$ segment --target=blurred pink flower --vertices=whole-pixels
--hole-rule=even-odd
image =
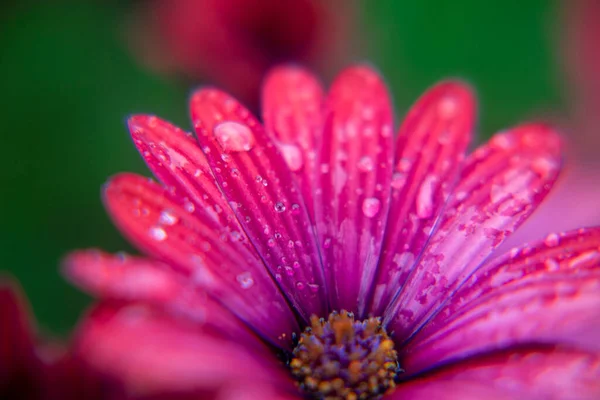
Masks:
[[[346,53],[346,46],[350,43],[351,23],[354,6],[354,0],[296,0],[292,1],[266,0],[148,0],[140,3],[138,12],[134,14],[133,39],[134,48],[146,63],[161,71],[175,73],[197,82],[208,81],[217,83],[253,107],[257,106],[261,81],[268,69],[282,62],[301,62],[325,72],[335,70]]]
[[[39,340],[30,321],[30,314],[18,288],[12,282],[4,280],[0,285],[0,399],[45,399],[49,400],[78,399],[105,399],[106,390],[99,377],[90,370],[83,368],[83,364],[61,344],[45,340]]]
[[[91,366],[125,382],[131,392],[150,395],[166,391],[195,392],[226,398],[300,399],[303,391],[317,398],[455,399],[497,399],[532,398],[591,399],[600,397],[600,346],[596,336],[600,328],[600,228],[549,235],[544,241],[517,249],[490,262],[490,255],[540,204],[559,175],[560,141],[554,129],[544,124],[524,124],[502,132],[467,156],[476,112],[472,91],[461,82],[443,82],[430,89],[407,114],[394,140],[392,104],[382,79],[369,67],[355,66],[338,75],[327,96],[314,76],[299,68],[279,68],[270,74],[263,89],[263,124],[231,96],[209,87],[193,93],[190,106],[196,137],[152,116],[133,116],[128,123],[134,143],[160,183],[128,172],[112,178],[103,190],[106,207],[117,225],[148,257],[112,255],[95,250],[78,251],[66,259],[66,276],[86,290],[104,300],[81,323],[75,346]]]
[[[565,169],[555,189],[541,207],[513,238],[508,245],[530,240],[538,239],[553,231],[574,229],[578,227],[600,225],[600,146],[600,2],[596,0],[576,0],[563,2],[561,17],[563,25],[562,30],[560,55],[567,79],[566,92],[570,110],[569,135],[570,140]]]

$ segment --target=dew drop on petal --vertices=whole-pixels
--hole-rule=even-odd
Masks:
[[[554,233],[550,233],[544,240],[544,244],[545,244],[550,247],[554,247],[554,246],[558,245],[560,240],[558,234]]]
[[[164,225],[173,225],[177,223],[179,218],[175,215],[174,215],[172,211],[168,210],[163,210],[165,211],[162,211],[159,217],[159,222]]]
[[[433,187],[436,181],[435,177],[429,174],[424,180],[420,187],[417,197],[416,209],[418,218],[428,218],[432,216],[433,210]]]
[[[406,175],[400,172],[395,172],[392,176],[391,187],[394,189],[399,190],[403,188],[406,182]]]
[[[300,170],[303,166],[303,160],[302,153],[298,147],[298,146],[290,144],[282,144],[280,148],[282,155],[288,166],[291,171],[296,171]]]
[[[195,210],[195,206],[193,202],[187,201],[184,205],[184,209],[189,213],[193,213]]]
[[[227,121],[219,124],[214,128],[214,133],[218,142],[224,151],[236,152],[247,151],[251,150],[254,145],[255,139],[253,134],[249,127],[240,123],[231,121]]]
[[[238,274],[236,278],[242,289],[247,289],[251,288],[254,284],[254,280],[250,272],[243,272],[245,273]]]
[[[372,197],[365,199],[362,204],[362,209],[363,213],[366,217],[371,218],[375,216],[379,211],[381,206],[381,203],[379,199]]]
[[[149,232],[151,236],[154,240],[161,241],[165,240],[167,238],[167,234],[165,230],[163,228],[159,227],[154,227],[150,228]]]
[[[359,171],[363,172],[367,172],[372,171],[374,167],[374,163],[371,157],[367,156],[363,156],[358,162],[357,167]]]
[[[445,96],[447,97],[443,98],[438,107],[439,114],[443,118],[450,118],[454,116],[457,110],[458,104],[457,106],[457,101],[454,97],[450,96]]]
[[[274,206],[276,212],[277,211],[279,213],[284,212],[286,210],[286,206],[281,202],[276,202]]]

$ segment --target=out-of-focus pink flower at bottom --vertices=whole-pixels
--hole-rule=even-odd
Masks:
[[[543,123],[528,123],[505,130],[471,153],[466,155],[475,120],[475,102],[470,88],[460,82],[443,82],[429,89],[407,114],[395,140],[391,99],[379,74],[367,66],[353,66],[340,74],[326,93],[316,78],[302,68],[280,67],[270,74],[263,89],[263,122],[228,94],[209,87],[193,93],[190,106],[196,137],[154,116],[133,116],[129,122],[131,138],[159,182],[127,172],[113,177],[103,190],[105,204],[116,225],[146,256],[111,255],[97,250],[76,251],[67,258],[64,271],[71,280],[102,301],[80,324],[75,344],[78,354],[96,369],[124,383],[130,393],[151,397],[166,392],[203,393],[204,398],[319,399],[597,399],[600,389],[600,227],[550,234],[544,240],[515,248],[497,258],[493,253],[540,205],[556,181],[561,163],[561,142],[555,128]]]
[[[121,399],[119,392],[114,385],[109,392],[109,387],[105,385],[96,373],[86,368],[82,362],[60,343],[38,340],[30,319],[30,314],[25,301],[16,285],[10,281],[4,280],[0,285],[0,399],[42,399],[46,400],[79,399]]]
[[[147,0],[139,3],[138,11],[133,15],[132,36],[133,49],[146,64],[158,70],[185,77],[196,82],[213,82],[230,91],[250,106],[257,107],[260,93],[260,84],[268,69],[281,62],[299,62],[327,72],[333,72],[347,55],[347,47],[352,41],[352,20],[355,9],[353,0],[297,0],[291,1],[269,0]]]

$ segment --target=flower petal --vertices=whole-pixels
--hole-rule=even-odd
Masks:
[[[231,97],[217,90],[203,89],[194,94],[191,101],[191,111],[198,138],[210,164],[217,181],[249,238],[284,292],[303,318],[308,319],[311,314],[324,315],[326,311],[326,303],[323,273],[312,225],[301,194],[295,183],[295,179],[281,153],[254,117]]]
[[[392,197],[387,229],[374,292],[372,311],[373,315],[381,315],[394,296],[401,288],[429,237],[430,232],[441,212],[455,184],[465,156],[466,147],[470,141],[475,120],[475,101],[470,89],[460,82],[444,82],[433,87],[411,108],[400,129],[398,142],[396,146],[395,166],[392,181]]]
[[[356,66],[343,72],[333,84],[327,102],[328,112],[323,141],[319,157],[319,167],[315,197],[315,206],[317,229],[322,248],[323,260],[328,281],[330,302],[333,309],[344,309],[362,314],[366,311],[366,303],[376,270],[388,213],[393,154],[392,109],[386,86],[376,72],[366,66]]]
[[[280,67],[273,70],[266,79],[263,90],[263,119],[267,133],[279,140],[278,146],[289,167],[295,174],[300,189],[310,215],[314,222],[313,191],[315,187],[316,156],[317,144],[322,133],[324,120],[324,92],[318,80],[308,72],[298,67]]]
[[[106,205],[115,222],[128,237],[145,252],[169,264],[193,280],[196,285],[206,290],[209,295],[221,302],[238,317],[275,344],[286,346],[290,344],[290,335],[298,329],[292,312],[263,265],[240,241],[247,240],[244,235],[222,226],[207,214],[189,206],[189,201],[145,178],[130,174],[122,174],[112,179],[106,186],[104,195]]]
[[[144,395],[151,394],[200,390],[217,390],[234,382],[240,384],[256,382],[272,383],[285,378],[275,362],[271,362],[269,350],[263,345],[261,354],[255,350],[261,345],[256,337],[255,343],[248,343],[248,338],[238,341],[224,339],[220,333],[168,315],[146,306],[132,304],[124,305],[106,303],[94,309],[81,325],[74,346],[79,356],[97,370],[124,383],[131,392]]]
[[[143,115],[138,115],[130,118],[128,124],[132,138],[138,150],[151,170],[164,186],[171,188],[187,198],[198,213],[206,213],[222,226],[235,230],[240,230],[232,211],[218,188],[206,159],[195,139],[192,135],[156,117]]]
[[[116,255],[101,252],[97,250],[82,250],[70,254],[65,261],[65,274],[77,285],[96,297],[107,299],[116,299],[143,302],[162,307],[169,312],[178,316],[183,316],[199,323],[205,323],[218,327],[232,336],[238,337],[247,334],[246,330],[233,315],[214,299],[207,296],[205,292],[198,289],[196,284],[164,263],[151,259],[126,255],[121,253]]]
[[[386,321],[399,337],[407,339],[427,320],[447,297],[461,283],[532,213],[548,192],[557,177],[560,164],[560,139],[552,128],[540,123],[520,126],[496,136],[469,156],[459,182],[431,238],[398,297],[387,312]]]
[[[0,336],[0,393],[16,381],[31,373],[38,365],[35,354],[32,330],[27,309],[19,289],[9,280],[1,279],[0,284]]]
[[[600,328],[600,227],[561,235],[551,235],[544,241],[533,246],[515,250],[498,260],[483,266],[474,273],[430,322],[414,336],[412,341],[406,346],[405,364],[410,368],[418,370],[442,362],[478,353],[531,343],[547,343],[582,348],[600,353],[600,344],[597,339]]]
[[[599,355],[565,349],[539,348],[512,352],[507,352],[469,360],[454,365],[425,377],[400,384],[395,392],[390,396],[390,400],[399,399],[478,399],[533,399],[590,400],[600,398],[600,359]]]

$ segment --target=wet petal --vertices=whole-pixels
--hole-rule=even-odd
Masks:
[[[475,117],[475,101],[469,88],[458,82],[446,82],[437,85],[431,89],[412,107],[401,126],[396,147],[395,164],[392,181],[392,197],[387,229],[374,292],[372,312],[379,316],[402,286],[425,245],[436,220],[441,212],[456,181],[464,159],[466,148],[471,138]]]
[[[477,270],[428,324],[416,334],[406,348],[406,366],[417,370],[437,363],[478,353],[531,343],[547,343],[582,348],[600,353],[600,344],[596,338],[600,329],[600,227],[561,235],[549,235],[546,240],[533,246],[514,250],[509,254]]]
[[[207,214],[222,226],[235,230],[241,230],[226,200],[222,195],[217,185],[203,153],[192,135],[156,117],[143,115],[130,117],[128,123],[132,138],[138,150],[153,173],[165,186],[185,197],[189,200],[188,208],[195,208],[196,212]]]
[[[155,309],[140,305],[119,305],[107,303],[96,308],[81,324],[74,346],[80,357],[97,370],[124,383],[130,391],[136,394],[152,394],[166,392],[180,392],[200,390],[217,390],[235,382],[241,384],[253,382],[262,382],[266,384],[285,378],[266,347],[262,347],[262,354],[252,349],[258,349],[261,343],[247,343],[248,338],[238,341],[226,340],[219,333],[178,318],[173,318]]]
[[[540,348],[536,349],[502,353],[464,361],[419,379],[400,384],[395,393],[390,396],[390,400],[397,399],[474,399],[533,399],[592,400],[600,397],[600,356],[594,354],[565,349],[548,349]]]
[[[298,67],[280,67],[273,70],[266,79],[263,90],[263,119],[267,133],[278,140],[278,145],[289,167],[295,174],[300,189],[311,217],[314,222],[314,212],[313,195],[316,166],[317,144],[322,133],[324,120],[324,95],[322,87],[316,78],[308,72]]]
[[[520,126],[492,138],[489,143],[476,150],[467,160],[459,182],[432,237],[395,302],[388,311],[386,319],[398,337],[409,338],[456,288],[532,213],[548,192],[557,177],[560,165],[560,139],[552,128],[540,123]]]
[[[311,314],[324,315],[326,303],[323,273],[312,226],[302,195],[297,186],[293,175],[277,146],[273,143],[255,118],[230,96],[216,90],[204,89],[194,94],[191,101],[191,111],[198,138],[221,188],[249,238],[284,292],[303,318],[308,319]]]
[[[328,113],[322,146],[320,150],[317,183],[318,189],[315,193],[315,207],[317,226],[328,282],[330,302],[333,309],[345,309],[361,313],[365,311],[367,298],[375,274],[388,212],[393,153],[392,114],[391,104],[385,85],[377,74],[368,67],[358,66],[345,70],[333,84],[327,102]]]
[[[225,228],[207,214],[189,207],[189,202],[148,179],[131,174],[122,174],[112,179],[106,186],[104,195],[106,205],[114,221],[133,242],[147,253],[167,263],[182,273],[211,296],[221,302],[241,319],[265,336],[268,340],[281,345],[289,345],[290,334],[298,329],[292,312],[262,263],[239,242],[247,239],[244,234]]]
[[[70,254],[64,262],[65,273],[74,283],[94,296],[105,299],[117,299],[148,303],[162,307],[167,311],[175,315],[185,317],[199,323],[206,323],[220,328],[232,336],[247,336],[246,330],[236,318],[217,301],[198,288],[196,284],[164,263],[151,259],[120,254],[113,255],[95,250],[82,250]]]

